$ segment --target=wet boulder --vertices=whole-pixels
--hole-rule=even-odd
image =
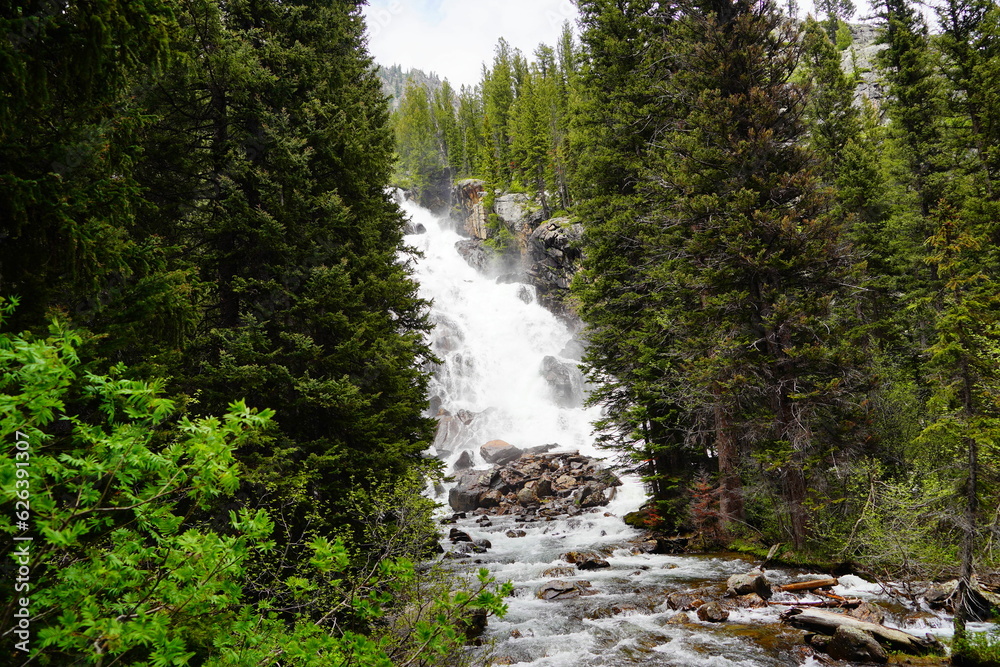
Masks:
[[[577,562],[576,566],[580,570],[593,570],[612,567],[607,560],[600,558],[594,558]]]
[[[885,610],[878,606],[867,602],[862,602],[858,607],[848,610],[847,614],[852,617],[864,621],[876,624],[883,624],[886,616]]]
[[[452,543],[465,542],[472,542],[471,536],[467,533],[456,528],[451,528],[449,535],[449,539]]]
[[[578,491],[574,495],[574,503],[581,507],[595,507],[605,505],[610,501],[604,494],[604,486],[595,482],[588,482]]]
[[[578,582],[569,582],[562,580],[552,580],[539,587],[536,592],[537,597],[544,600],[564,600],[579,597],[582,593],[581,587]]]
[[[449,504],[456,512],[466,512],[474,510],[481,506],[480,497],[489,490],[493,475],[492,471],[463,470],[456,474],[456,485],[449,490]]]
[[[502,465],[517,460],[523,453],[521,449],[502,440],[493,440],[484,444],[480,449],[480,454],[486,462],[497,465]]]
[[[744,574],[731,575],[727,582],[727,595],[733,597],[755,594],[765,600],[769,599],[773,593],[770,585],[764,574],[758,570],[754,570]]]
[[[561,554],[560,559],[576,565],[579,570],[590,570],[606,568],[610,568],[610,563],[595,552],[589,551],[576,552],[572,551]]]
[[[675,592],[669,594],[665,600],[670,609],[688,611],[694,610],[703,604],[703,602],[696,593],[690,592]]]
[[[489,253],[481,241],[474,239],[467,239],[456,242],[455,247],[459,255],[472,267],[481,273],[486,273],[490,265],[491,261]]]
[[[486,548],[471,542],[461,542],[456,544],[455,551],[459,553],[472,554],[483,554],[487,552]]]
[[[718,602],[712,601],[699,606],[697,609],[697,615],[699,619],[703,621],[716,623],[726,621],[729,617],[729,611],[725,610]]]
[[[471,452],[467,450],[464,450],[454,464],[454,470],[464,470],[474,467],[474,462],[473,457]]]
[[[478,504],[479,508],[495,508],[500,506],[504,502],[505,498],[503,492],[497,489],[493,489],[482,492],[478,497]]]
[[[767,600],[755,593],[750,593],[750,594],[739,596],[736,600],[736,605],[740,608],[755,609],[769,607]]]
[[[583,378],[582,374],[576,365],[563,362],[552,356],[545,356],[542,362],[540,373],[549,385],[552,397],[558,406],[568,408],[579,407],[583,401]]]
[[[836,660],[842,660],[854,663],[869,663],[884,664],[888,663],[888,655],[886,651],[869,633],[857,628],[846,626],[840,626],[824,647],[825,652]]]
[[[404,235],[416,235],[425,234],[427,231],[426,227],[421,223],[415,223],[411,220],[408,220],[404,227]]]

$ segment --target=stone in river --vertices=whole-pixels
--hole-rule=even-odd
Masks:
[[[480,449],[480,453],[487,462],[492,464],[501,465],[518,459],[522,454],[522,450],[515,446],[502,440],[493,440],[484,444]]]
[[[699,606],[697,610],[697,615],[700,620],[710,622],[722,622],[728,619],[730,613],[718,603],[713,601]]]

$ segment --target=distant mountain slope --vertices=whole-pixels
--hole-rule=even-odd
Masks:
[[[404,71],[403,67],[397,63],[389,67],[379,66],[377,73],[382,82],[383,90],[391,99],[391,108],[395,109],[398,105],[406,86],[407,80],[412,80],[416,83],[425,87],[432,93],[443,83],[436,73],[432,72],[429,74],[419,69],[409,69]]]

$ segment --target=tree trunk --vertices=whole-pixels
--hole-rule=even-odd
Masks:
[[[961,552],[961,568],[954,614],[954,637],[957,643],[966,639],[966,623],[974,617],[972,596],[975,534],[978,509],[978,497],[976,492],[978,481],[978,445],[974,438],[967,438],[968,456],[968,477],[966,489],[966,505]]]
[[[721,400],[721,390],[716,386],[714,390],[716,401],[714,410],[715,416],[715,446],[718,457],[718,466],[720,481],[720,489],[719,504],[723,530],[728,532],[731,524],[744,521],[744,504],[742,494],[742,484],[738,471],[739,458],[729,419]]]

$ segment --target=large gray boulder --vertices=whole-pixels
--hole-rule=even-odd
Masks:
[[[769,599],[773,593],[770,585],[764,574],[757,569],[748,573],[732,575],[727,582],[727,595],[734,597],[752,594],[756,594],[765,600]]]
[[[471,266],[481,273],[487,273],[491,263],[491,257],[481,241],[477,239],[467,239],[456,242],[455,247],[460,256]]]
[[[502,465],[520,458],[523,453],[521,449],[502,440],[493,440],[484,444],[480,449],[480,454],[486,462],[497,465]]]
[[[549,386],[553,400],[561,407],[570,408],[579,407],[583,401],[583,375],[575,364],[565,363],[552,356],[547,356],[543,358],[540,370],[541,374]]]
[[[494,477],[493,471],[473,470],[465,470],[456,474],[456,485],[449,490],[449,505],[457,512],[467,512],[481,507],[480,496],[485,494],[489,489]]]
[[[454,470],[458,471],[460,470],[464,470],[474,467],[474,462],[473,457],[470,451],[464,450],[454,464]]]
[[[840,626],[832,637],[826,644],[824,651],[834,659],[847,661],[853,663],[869,663],[884,664],[888,663],[888,655],[886,651],[869,633],[857,628],[846,626]]]

